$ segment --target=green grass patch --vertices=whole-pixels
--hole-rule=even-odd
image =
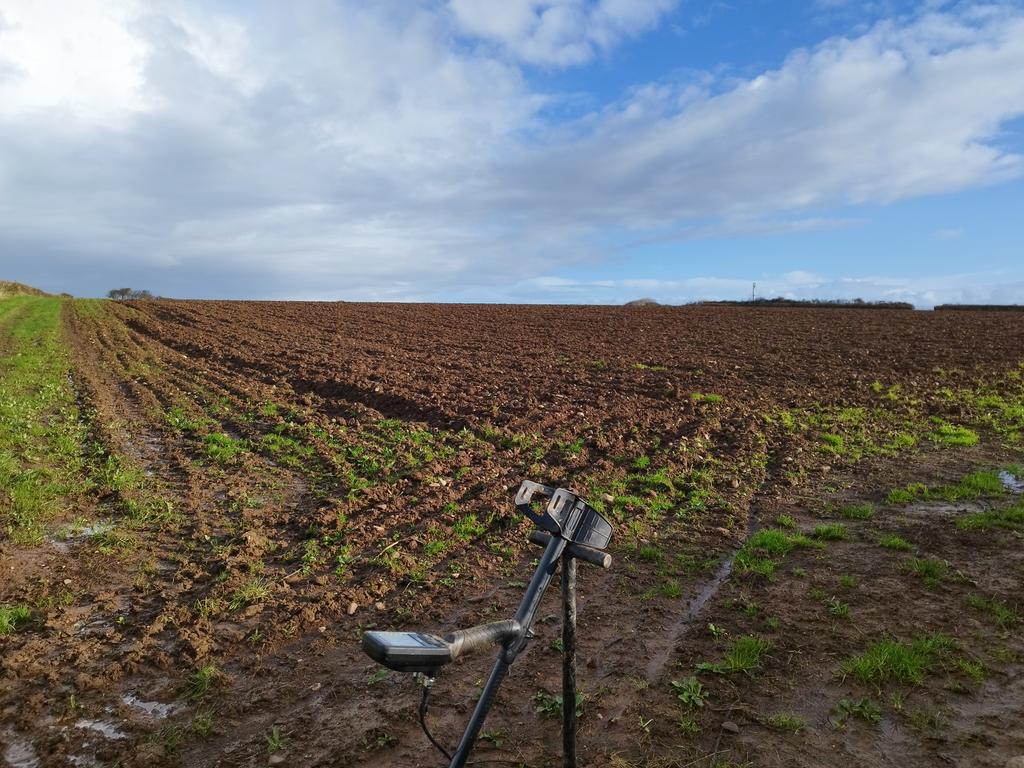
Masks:
[[[879,546],[899,551],[910,551],[914,549],[914,545],[897,535],[894,534],[881,537],[878,542]]]
[[[851,676],[863,683],[879,686],[887,683],[920,684],[926,675],[936,664],[942,655],[955,647],[955,641],[951,638],[939,634],[919,637],[908,644],[889,638],[878,641],[861,654],[842,663],[842,674]]]
[[[478,520],[474,513],[470,513],[461,518],[454,526],[454,532],[457,537],[463,541],[467,541],[480,536],[486,531],[486,526]]]
[[[990,599],[977,595],[969,595],[966,602],[972,607],[989,615],[1001,629],[1006,630],[1022,621],[1022,615],[1019,608],[997,599]]]
[[[750,536],[736,556],[735,565],[740,572],[754,573],[768,577],[772,576],[779,561],[795,548],[804,548],[820,546],[806,536],[796,533],[790,533],[780,529],[771,528],[760,530]]]
[[[267,580],[260,578],[254,578],[233,591],[229,604],[229,610],[237,610],[243,607],[251,604],[260,602],[269,597],[271,590],[271,583]]]
[[[14,632],[19,625],[27,622],[30,618],[30,611],[27,605],[22,604],[16,605],[4,604],[0,606],[0,636],[8,635]]]
[[[912,573],[921,578],[928,587],[936,587],[945,577],[948,571],[948,566],[945,561],[932,558],[915,558],[910,559],[906,564],[906,568]]]
[[[770,641],[755,635],[744,635],[733,638],[728,647],[722,663],[702,663],[697,665],[697,671],[721,674],[740,672],[750,674],[761,667],[764,659],[771,646]]]
[[[977,445],[980,439],[976,432],[966,427],[962,426],[943,423],[926,436],[934,442],[951,446],[960,446],[965,447]]]
[[[890,491],[887,498],[888,502],[894,504],[905,504],[917,501],[933,501],[940,500],[952,502],[990,497],[1002,497],[1006,491],[997,471],[986,470],[970,473],[954,484],[930,488],[922,483],[912,483],[903,488]]]
[[[75,393],[70,380],[71,368],[69,353],[61,334],[62,299],[47,297],[20,296],[0,301],[0,347],[6,355],[0,359],[0,527],[15,543],[30,544],[42,541],[46,522],[71,504],[76,497],[91,489],[82,448],[87,439],[87,430],[78,408]]]
[[[695,403],[700,403],[715,404],[720,403],[724,400],[723,395],[697,392],[693,392],[690,396],[691,401]]]
[[[812,538],[823,541],[836,541],[848,539],[848,535],[846,527],[841,523],[831,523],[829,524],[821,524],[815,527],[810,534]]]
[[[852,504],[841,507],[839,511],[839,515],[844,518],[849,519],[863,520],[870,519],[874,516],[875,510],[871,504]]]
[[[1014,505],[1000,509],[968,514],[959,517],[956,521],[956,526],[962,530],[986,530],[994,528],[1000,528],[1018,531],[1024,530],[1024,500]]]
[[[224,464],[233,463],[243,454],[249,450],[249,445],[246,440],[233,438],[223,433],[211,433],[204,436],[203,441],[204,454],[213,461]]]
[[[806,727],[806,719],[789,713],[775,713],[777,714],[761,716],[760,720],[761,724],[776,731],[791,733],[798,733]]]
[[[911,503],[919,499],[923,499],[928,497],[928,487],[922,483],[912,483],[903,488],[891,490],[887,496],[887,502],[891,504],[904,504]]]
[[[821,436],[822,443],[821,450],[827,453],[831,453],[837,455],[843,454],[845,450],[845,441],[842,435],[831,433],[823,433]]]

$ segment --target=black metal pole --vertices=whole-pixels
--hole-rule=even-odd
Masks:
[[[494,698],[510,666],[502,654],[497,660],[484,687],[479,700],[458,747],[452,758],[449,768],[463,768],[468,758],[486,718]]]
[[[457,749],[452,758],[448,768],[462,768],[468,759],[487,716],[494,698],[511,664],[528,643],[531,628],[541,601],[568,543],[564,538],[552,537],[548,542],[532,579],[517,611],[515,619],[521,627],[520,635],[504,645],[494,666]]]
[[[562,565],[563,633],[563,768],[576,768],[576,626],[577,622],[576,599],[576,559],[566,552],[562,556]]]

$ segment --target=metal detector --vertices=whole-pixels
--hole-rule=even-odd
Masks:
[[[429,740],[450,761],[449,768],[460,768],[466,764],[498,690],[512,664],[534,635],[531,630],[539,605],[559,563],[562,567],[563,639],[563,765],[568,768],[576,767],[576,559],[607,569],[611,563],[611,556],[605,552],[612,533],[611,524],[583,499],[563,488],[555,488],[523,480],[515,499],[516,508],[539,527],[530,534],[530,542],[545,548],[514,618],[451,632],[443,637],[417,632],[365,632],[362,638],[362,648],[374,660],[393,670],[415,673],[425,689],[419,711],[421,725]],[[501,649],[456,751],[451,755],[433,739],[425,722],[430,690],[442,666],[461,655],[492,644],[501,644]]]

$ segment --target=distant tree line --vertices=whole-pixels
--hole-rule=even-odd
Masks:
[[[147,290],[139,290],[128,288],[111,289],[106,296],[111,299],[120,301],[129,300],[148,300],[156,298]]]
[[[943,304],[933,307],[937,311],[1024,311],[1024,305],[986,305],[964,304]]]
[[[705,305],[776,307],[845,308],[870,309],[902,309],[911,310],[915,307],[909,302],[875,301],[866,301],[860,298],[851,299],[811,300],[800,300],[779,297],[770,299],[766,298],[749,299],[738,301],[706,301],[698,303]]]

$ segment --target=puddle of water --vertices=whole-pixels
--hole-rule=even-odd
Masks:
[[[647,680],[653,681],[657,679],[676,647],[676,642],[702,611],[704,607],[714,596],[731,573],[735,558],[740,550],[736,549],[731,552],[721,563],[713,576],[690,603],[687,609],[677,620],[667,633],[672,642],[664,643],[662,648],[651,656],[647,669]]]
[[[110,532],[115,528],[114,523],[108,520],[101,520],[82,526],[73,525],[67,528],[58,537],[47,537],[50,544],[61,553],[69,553],[72,544],[77,544],[93,536]]]
[[[64,538],[71,539],[76,539],[85,538],[109,532],[115,528],[113,521],[101,520],[72,531]]]
[[[115,724],[98,720],[80,719],[75,723],[75,727],[96,731],[109,740],[118,740],[127,738],[126,734],[121,731]]]
[[[149,715],[158,719],[165,719],[171,714],[179,708],[176,704],[168,704],[157,702],[143,701],[132,693],[122,695],[121,700],[128,706],[142,711]]]
[[[1024,492],[1024,479],[1019,479],[1011,473],[1005,470],[1001,470],[998,474],[1000,480],[1006,490],[1012,493],[1017,494]]]
[[[11,768],[38,768],[41,764],[39,758],[30,742],[17,736],[14,731],[7,730],[3,732],[2,736],[7,745],[3,752],[3,761]]]

